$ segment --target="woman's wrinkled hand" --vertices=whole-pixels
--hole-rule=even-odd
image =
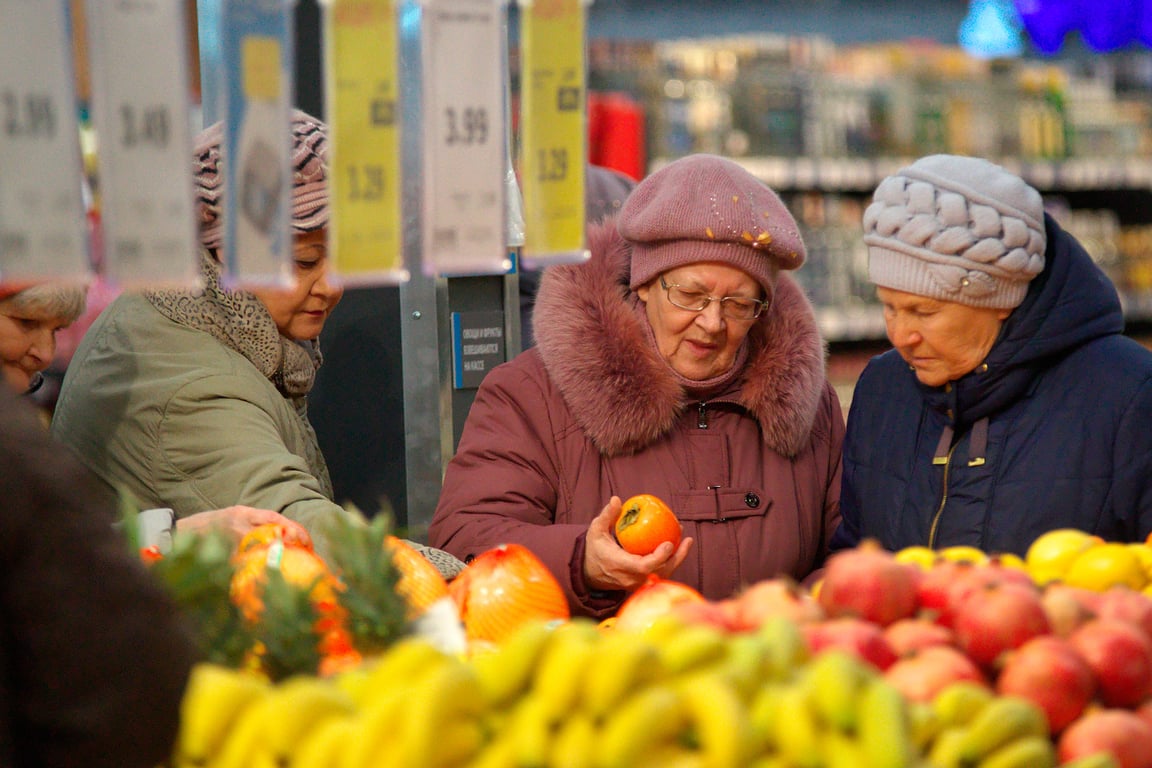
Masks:
[[[181,533],[190,532],[203,532],[209,529],[217,529],[225,531],[238,540],[254,528],[267,524],[279,524],[282,528],[284,543],[311,547],[312,542],[307,530],[297,523],[274,511],[239,505],[207,511],[180,518],[177,522],[177,531]]]
[[[624,550],[617,542],[613,532],[616,521],[621,513],[622,503],[618,496],[613,496],[595,519],[590,523],[586,538],[584,561],[585,582],[591,589],[633,591],[644,584],[651,573],[667,579],[687,556],[693,541],[690,537],[684,538],[676,548],[669,542],[664,542],[648,555],[634,555]]]

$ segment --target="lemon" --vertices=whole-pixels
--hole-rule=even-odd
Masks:
[[[995,562],[1001,566],[1025,572],[1028,572],[1028,568],[1023,558],[1011,552],[1003,552],[1001,553],[995,553],[991,556],[990,560]]]
[[[1073,560],[1064,576],[1063,581],[1068,585],[1102,592],[1113,586],[1122,585],[1138,591],[1143,589],[1148,583],[1140,557],[1125,543],[1107,543],[1091,547],[1082,552]]]
[[[1099,537],[1077,529],[1069,528],[1053,529],[1042,534],[1033,541],[1026,553],[1025,560],[1028,570],[1035,583],[1042,585],[1052,581],[1062,579],[1071,564],[1084,550],[1104,544],[1103,540]]]
[[[896,561],[901,563],[915,565],[923,570],[929,570],[938,558],[938,553],[934,550],[926,546],[920,545],[914,545],[899,550],[893,555]]]
[[[965,562],[977,565],[983,565],[987,563],[988,559],[988,555],[983,551],[977,547],[964,545],[954,545],[940,549],[938,554],[942,557],[947,560],[958,562]]]
[[[1140,559],[1144,570],[1145,576],[1152,582],[1152,546],[1146,543],[1130,543],[1128,546],[1135,552]]]

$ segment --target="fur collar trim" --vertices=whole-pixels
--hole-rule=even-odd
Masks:
[[[546,369],[579,424],[601,452],[610,456],[637,452],[666,434],[691,402],[656,349],[647,340],[645,331],[629,300],[630,245],[617,233],[614,218],[588,230],[591,258],[586,264],[553,266],[543,272],[533,317],[537,346]],[[811,306],[799,285],[786,274],[780,274],[772,307],[756,322],[749,334],[749,357],[739,381],[738,402],[757,418],[767,447],[792,458],[807,444],[823,392],[825,379],[825,348]]]

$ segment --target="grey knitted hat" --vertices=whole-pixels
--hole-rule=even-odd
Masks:
[[[950,155],[933,155],[922,158],[880,182],[863,217],[864,241],[869,247],[869,277],[878,286],[975,307],[1013,309],[1023,301],[1029,281],[1043,270],[1046,242],[1042,196],[1019,177],[983,159]]]
[[[779,196],[735,162],[715,155],[697,154],[675,160],[644,179],[627,198],[617,220],[618,233],[632,244],[630,286],[633,290],[673,267],[700,262],[722,262],[742,270],[758,281],[769,298],[773,293],[778,271],[800,268],[806,254],[797,223]]]

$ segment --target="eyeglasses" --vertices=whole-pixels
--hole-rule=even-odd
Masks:
[[[771,302],[744,297],[730,297],[716,298],[699,291],[688,290],[677,284],[668,284],[661,274],[660,283],[667,293],[669,302],[678,308],[690,311],[701,312],[713,301],[718,301],[723,315],[729,319],[740,320],[751,320],[758,317]]]

